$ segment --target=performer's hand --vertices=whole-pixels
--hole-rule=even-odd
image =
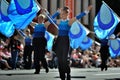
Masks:
[[[91,10],[93,6],[91,5],[89,5],[87,9],[89,12]]]
[[[63,8],[58,8],[57,12],[58,11],[60,13],[62,9]]]
[[[42,8],[41,11],[42,13],[47,12],[47,9]]]
[[[90,33],[95,34],[95,32],[91,31],[90,32]]]
[[[92,5],[89,5],[87,9],[85,11],[86,14],[88,14],[92,8]]]

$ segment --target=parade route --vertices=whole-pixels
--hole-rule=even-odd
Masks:
[[[100,71],[100,68],[86,68],[88,69],[84,68],[71,68],[71,80],[120,80],[120,68],[109,68],[108,71]],[[7,79],[12,80],[60,80],[59,76],[58,71],[57,69],[50,69],[49,73],[45,73],[44,69],[42,69],[40,74],[32,74],[34,73],[34,69],[30,70],[22,70],[16,69],[18,70],[0,70],[0,80],[9,80]]]

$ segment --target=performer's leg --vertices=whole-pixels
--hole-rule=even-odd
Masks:
[[[48,67],[45,57],[45,53],[42,53],[40,58],[40,62],[41,61],[44,68],[45,68],[47,74],[49,71]]]
[[[35,51],[34,54],[34,62],[35,70],[34,74],[39,74],[40,70],[40,62],[38,54],[40,54]]]

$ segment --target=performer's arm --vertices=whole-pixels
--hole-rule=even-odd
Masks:
[[[83,12],[78,14],[78,15],[71,19],[69,24],[72,25],[73,22],[80,19],[84,16],[87,15],[92,8],[92,5],[88,6],[88,8]]]
[[[34,22],[32,22],[31,21],[30,26],[34,28],[34,26],[38,23]]]
[[[57,10],[51,17],[54,19],[55,18],[60,14],[60,10]]]
[[[45,22],[45,26],[46,28],[52,23],[54,23],[54,20],[52,20],[60,14],[60,10],[57,10],[51,17],[49,13],[46,14],[52,19],[49,19],[49,17],[47,22]]]

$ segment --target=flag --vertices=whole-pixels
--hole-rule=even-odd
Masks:
[[[48,51],[52,51],[53,42],[54,40],[54,36],[50,33],[47,31],[45,33],[45,37],[47,40],[47,49]]]
[[[70,39],[70,47],[74,49],[75,49],[79,48],[81,41],[80,43],[81,39],[79,38],[77,39]]]
[[[84,26],[80,23],[77,21],[75,21],[71,26],[69,33],[70,41],[70,46],[74,49],[78,48],[80,44],[85,37],[86,36],[86,32],[84,28],[83,29]]]
[[[103,4],[102,4],[100,9],[96,17],[95,17],[93,25],[94,25],[94,29],[95,33],[99,39],[104,39],[111,35],[114,31],[116,27],[116,25],[119,23],[120,19],[119,21],[118,17],[112,9],[111,9],[104,1]]]
[[[15,25],[15,28],[18,29],[25,29],[27,26],[33,19],[36,15],[38,11],[38,7],[34,0],[11,0],[8,10],[8,16]]]
[[[111,40],[109,42],[109,48],[110,56],[113,58],[117,58],[115,57],[120,56],[120,38],[115,39]]]
[[[91,47],[93,43],[93,40],[90,38],[86,36],[83,40],[79,45],[80,45],[80,49],[83,50],[85,50]]]
[[[0,33],[1,33],[5,36],[7,37],[11,37],[14,33],[15,29],[14,25],[10,19],[9,19],[7,11],[8,9],[8,5],[9,5],[7,1],[5,0],[1,0],[0,7]]]

